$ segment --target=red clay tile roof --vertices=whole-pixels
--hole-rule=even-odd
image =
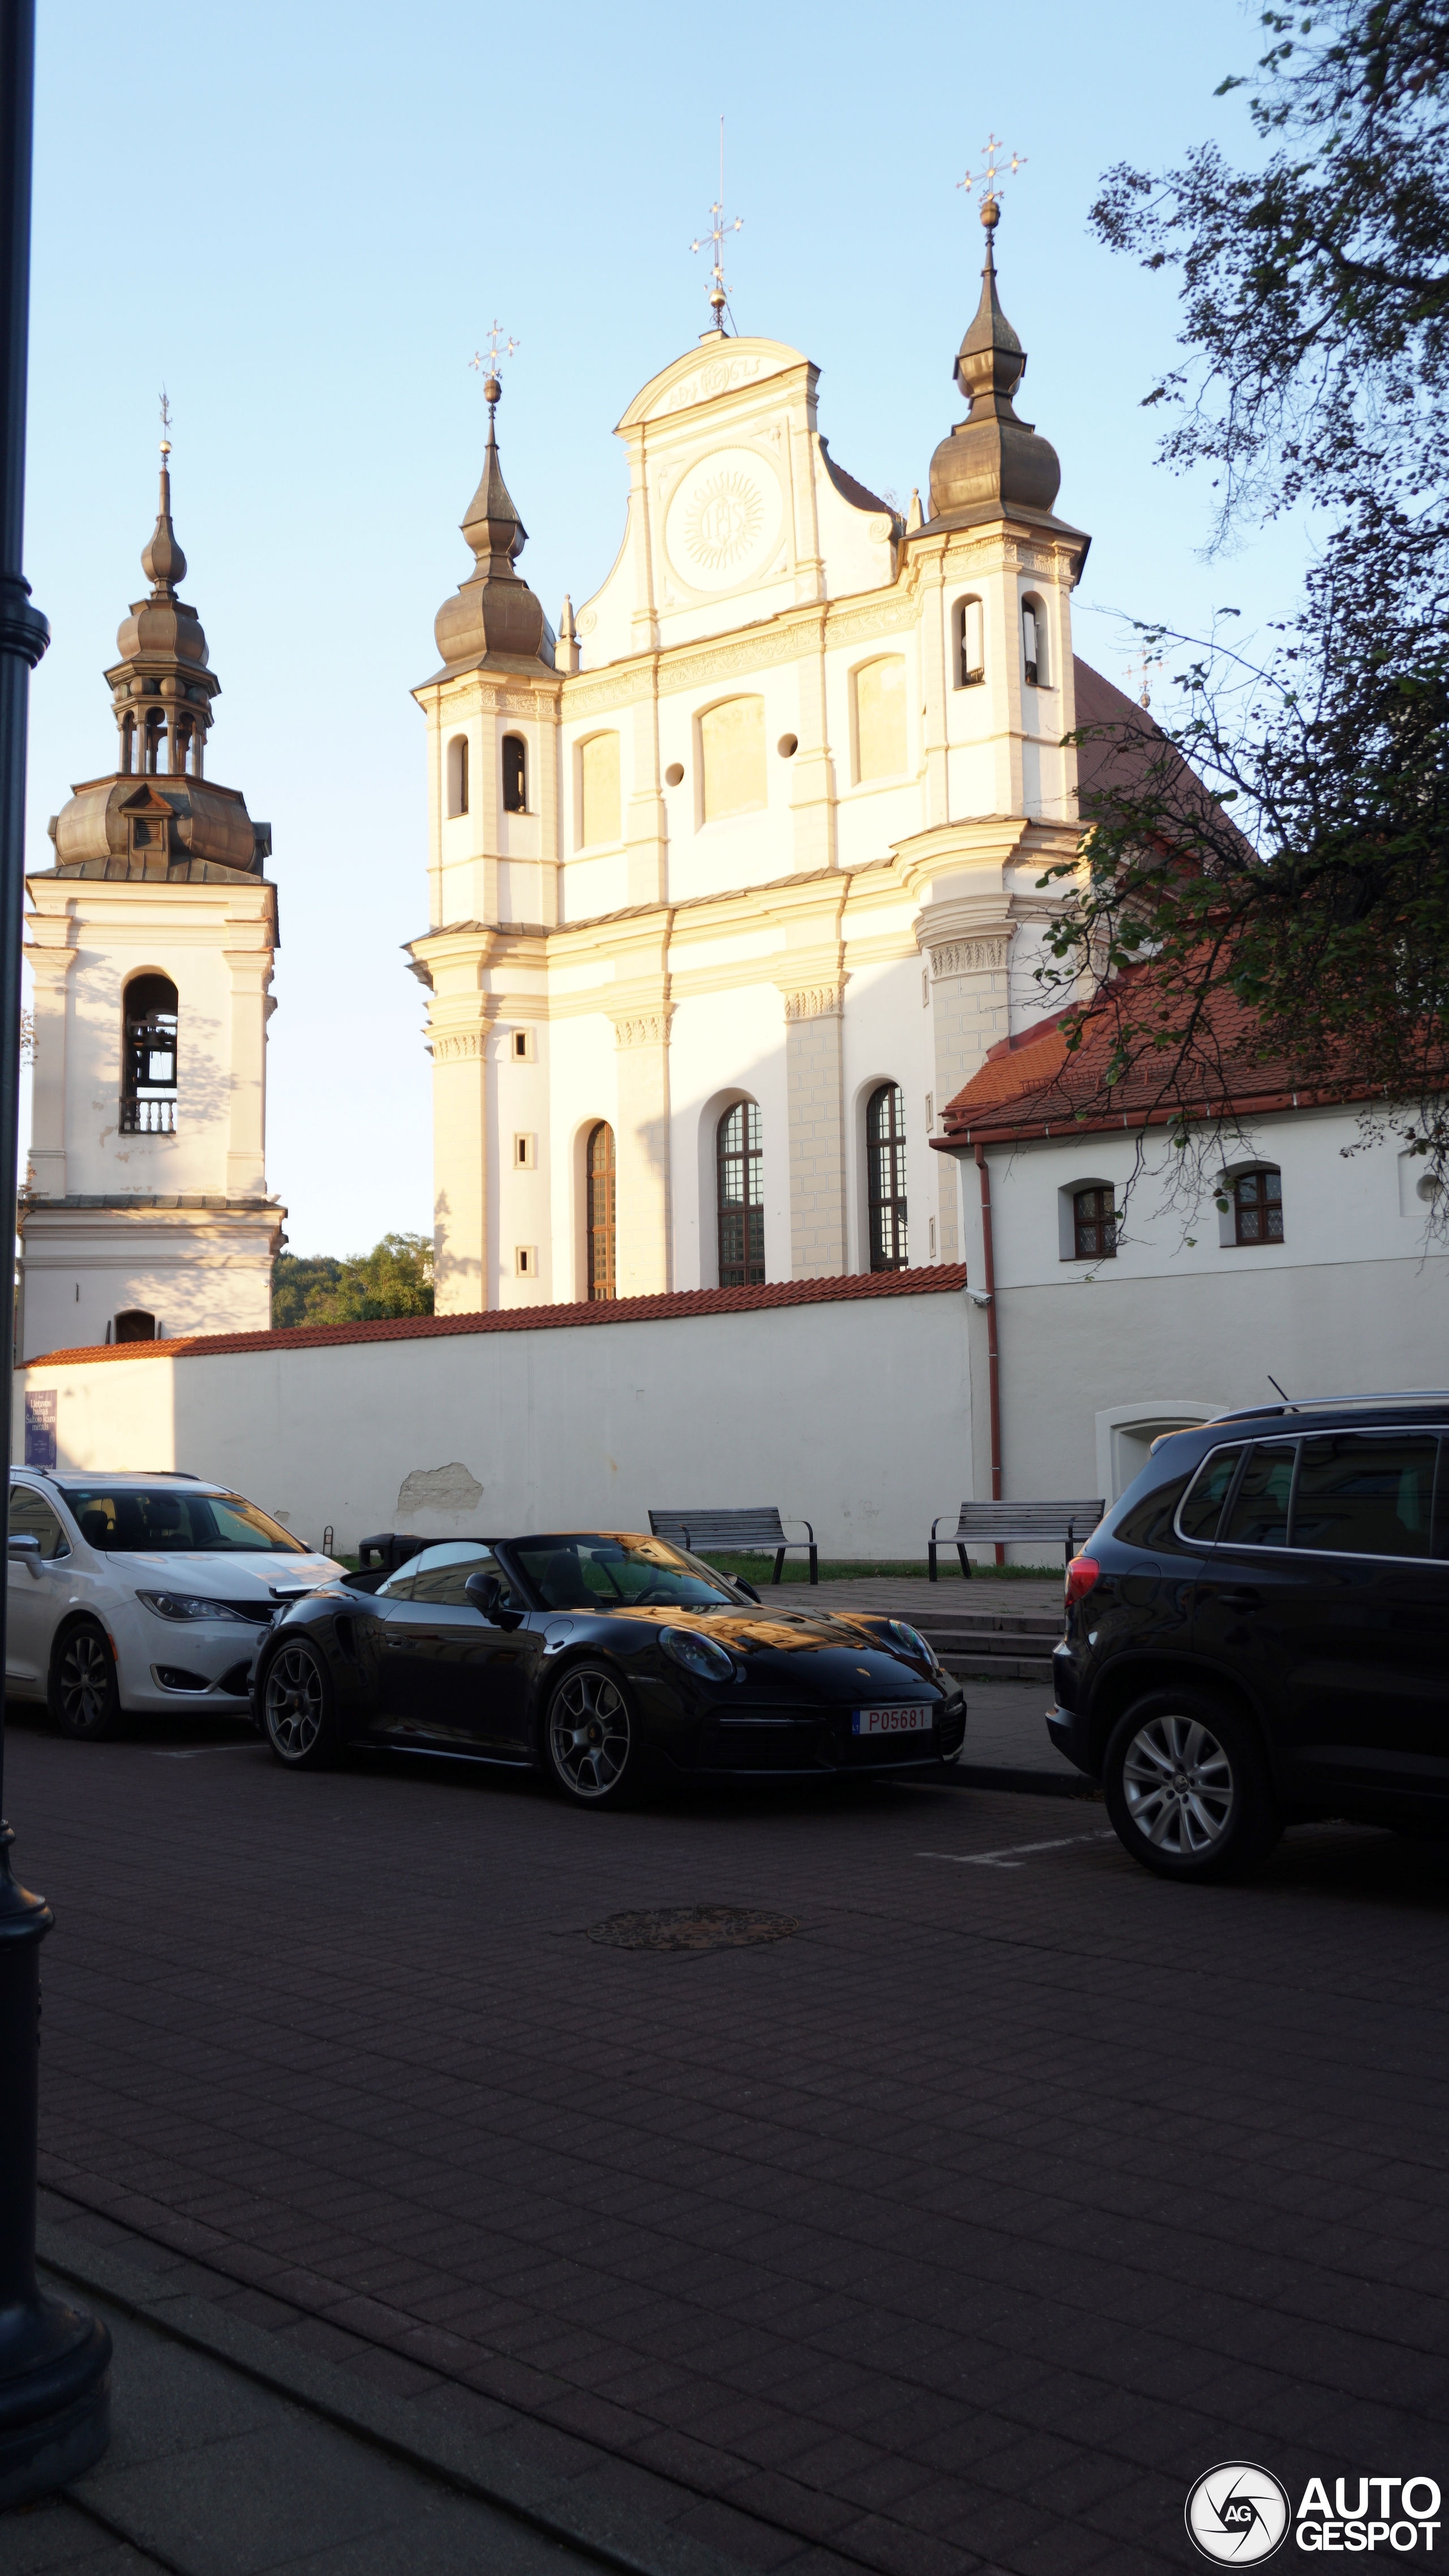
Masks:
[[[931,1141],[941,1151],[963,1143],[1023,1141],[1062,1133],[1096,1133],[1169,1124],[1182,1115],[1203,1118],[1344,1103],[1369,1096],[1371,1086],[1351,1081],[1309,1092],[1295,1087],[1291,1068],[1283,1059],[1258,1053],[1256,1014],[1221,990],[1207,1004],[1208,1042],[1217,1059],[1217,1077],[1211,1081],[1195,1069],[1188,1090],[1168,1094],[1168,1058],[1149,1056],[1137,1063],[1122,1083],[1110,1088],[1103,1079],[1116,1032],[1115,1013],[1105,1001],[1090,1013],[1080,1047],[1069,1053],[1062,1025],[1070,1013],[1061,1012],[993,1046],[977,1075],[945,1106],[943,1135]],[[1143,965],[1126,971],[1133,979],[1152,972]]]
[[[199,1336],[68,1349],[37,1355],[21,1366],[35,1369],[73,1363],[205,1357],[382,1342],[670,1320],[832,1302],[950,1292],[965,1286],[966,1266],[959,1264],[733,1288],[671,1293],[616,1300],[301,1327],[277,1331]]]

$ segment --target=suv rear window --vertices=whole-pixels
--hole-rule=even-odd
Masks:
[[[1185,1538],[1196,1543],[1209,1543],[1216,1537],[1222,1509],[1243,1451],[1241,1445],[1213,1451],[1199,1468],[1181,1508],[1178,1527]]]
[[[1431,1436],[1390,1433],[1309,1437],[1304,1440],[1294,1512],[1294,1547],[1384,1557],[1426,1557],[1429,1553],[1437,1443]]]

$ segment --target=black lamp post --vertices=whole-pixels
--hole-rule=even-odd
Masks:
[[[95,2461],[109,2440],[110,2336],[86,2313],[41,2295],[35,2276],[40,1943],[54,1920],[44,1900],[18,1885],[10,1870],[11,1828],[0,1821],[0,2508],[52,2492]],[[0,0],[0,1383],[8,1457],[11,1412],[28,677],[49,641],[47,622],[33,606],[21,570],[25,436],[34,60],[34,0]],[[0,1583],[0,1675],[4,1669],[6,1590]],[[3,1700],[0,1696],[0,1815],[3,1811]]]

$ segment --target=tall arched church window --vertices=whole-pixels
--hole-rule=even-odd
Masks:
[[[720,1120],[717,1131],[717,1208],[719,1285],[725,1287],[765,1283],[762,1128],[761,1110],[755,1101],[737,1102]]]
[[[585,847],[615,843],[621,838],[621,814],[619,736],[615,731],[592,736],[580,746],[580,845]]]
[[[905,662],[902,656],[884,656],[863,666],[855,675],[857,754],[857,774],[860,781],[899,776],[906,768]]]
[[[469,743],[466,735],[458,734],[451,738],[447,747],[447,813],[450,820],[469,812]]]
[[[1044,688],[1049,685],[1045,613],[1039,601],[1028,598],[1022,604],[1023,663],[1024,675],[1028,684]]]
[[[767,802],[764,702],[757,696],[735,698],[707,710],[699,719],[704,822],[709,822],[764,808]]]
[[[1261,1168],[1238,1174],[1232,1184],[1235,1242],[1240,1245],[1284,1241],[1281,1172],[1272,1168]]]
[[[984,603],[978,598],[968,598],[961,603],[959,642],[959,685],[972,686],[984,682]]]
[[[120,1124],[122,1133],[171,1133],[175,1131],[178,1082],[178,993],[172,981],[155,973],[135,976],[125,989],[122,1082]]]
[[[590,1302],[613,1301],[616,1294],[616,1189],[615,1142],[612,1127],[601,1121],[588,1135],[586,1151],[586,1220],[588,1275],[587,1297]]]
[[[511,734],[504,737],[502,747],[503,777],[503,807],[505,812],[522,814],[527,811],[527,764],[526,745],[521,737]]]
[[[867,1108],[867,1142],[870,1262],[871,1271],[898,1271],[908,1266],[905,1121],[903,1093],[897,1085],[883,1084],[872,1093]]]

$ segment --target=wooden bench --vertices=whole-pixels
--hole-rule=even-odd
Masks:
[[[966,1553],[967,1544],[1062,1544],[1068,1562],[1079,1541],[1084,1541],[1103,1516],[1106,1507],[1103,1499],[1016,1503],[994,1501],[961,1503],[956,1528],[940,1543],[956,1545],[963,1577],[970,1578],[973,1570]],[[937,1581],[938,1530],[949,1515],[941,1515],[933,1522],[928,1550],[929,1580]]]
[[[774,1552],[773,1584],[780,1585],[787,1548],[808,1547],[810,1584],[818,1584],[818,1552],[811,1523],[801,1522],[808,1535],[805,1540],[789,1541],[777,1507],[727,1509],[702,1507],[694,1510],[651,1510],[649,1514],[651,1533],[691,1552]]]

